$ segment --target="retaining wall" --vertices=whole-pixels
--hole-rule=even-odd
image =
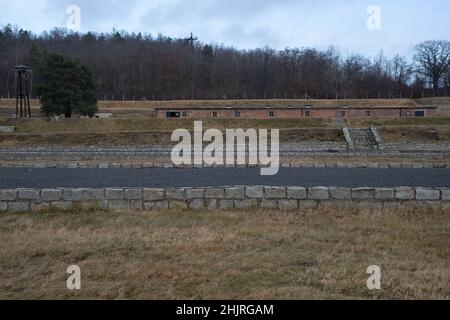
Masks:
[[[148,159],[158,157],[169,157],[173,148],[169,146],[107,147],[97,146],[99,147],[28,147],[0,148],[0,160],[7,161],[37,161],[41,160],[64,161],[83,161]],[[316,142],[318,143],[284,144],[280,144],[280,155],[286,157],[290,156],[301,157],[334,157],[338,156],[353,157],[385,157],[396,156],[413,157],[450,158],[450,143],[446,142],[442,143],[395,143],[383,144],[380,151],[373,150],[369,151],[347,150],[347,143],[333,142]]]
[[[18,212],[23,211],[38,211],[48,207],[53,207],[64,210],[69,209],[75,204],[79,203],[83,205],[96,204],[105,209],[116,210],[122,209],[147,210],[174,208],[185,209],[189,208],[197,210],[202,209],[217,210],[262,208],[286,210],[313,208],[323,205],[355,207],[373,207],[378,208],[408,206],[413,207],[450,208],[450,189],[412,188],[408,187],[390,188],[359,188],[325,187],[304,188],[300,187],[238,186],[234,187],[206,188],[174,188],[160,189],[138,188],[73,189],[14,189],[0,190],[0,211]]]

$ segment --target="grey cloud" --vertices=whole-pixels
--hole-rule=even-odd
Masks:
[[[103,32],[115,29],[156,34],[161,33],[173,37],[185,37],[192,31],[204,42],[221,43],[241,48],[269,45],[276,48],[311,46],[324,48],[333,45],[339,47],[344,51],[360,51],[371,54],[383,49],[387,54],[391,51],[408,51],[414,43],[427,39],[438,38],[450,38],[450,21],[445,14],[450,11],[450,2],[446,0],[376,0],[197,0],[129,0],[125,1],[113,0],[0,0],[0,7],[5,8],[9,16],[0,15],[1,21],[8,19],[13,23],[18,22],[40,30],[56,27],[64,27],[67,16],[65,11],[68,5],[75,4],[82,8],[82,30]],[[366,7],[374,3],[379,4],[383,11],[383,29],[378,32],[369,32],[366,27]],[[36,17],[42,21],[21,17],[12,7],[14,1],[37,3],[45,3]]]

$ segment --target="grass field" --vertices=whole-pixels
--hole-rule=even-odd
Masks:
[[[126,132],[159,131],[171,131],[182,128],[193,130],[194,126],[194,119],[178,119],[161,121],[161,119],[136,117],[129,117],[125,118],[93,119],[74,119],[57,122],[51,122],[41,119],[17,120],[0,120],[0,125],[16,125],[17,133],[30,134],[54,134],[77,133],[103,133]],[[326,119],[294,119],[290,120],[282,119],[265,120],[243,119],[206,119],[202,121],[205,129],[212,128],[222,129],[231,128],[278,128],[282,129],[327,128],[331,128],[331,121]],[[450,118],[448,122],[450,125]]]
[[[162,121],[151,117],[122,117],[106,119],[74,119],[58,122],[51,122],[41,119],[18,120],[8,119],[0,119],[0,125],[16,126],[16,132],[12,134],[0,134],[0,146],[51,145],[66,145],[70,146],[85,145],[130,145],[153,144],[169,144],[172,131],[176,129],[185,128],[192,131],[194,122],[190,119],[182,119]],[[203,121],[203,129],[214,128],[222,129],[231,128],[281,129],[280,136],[281,142],[330,141],[345,141],[343,134],[339,128],[333,127],[330,120],[324,119],[270,119],[266,120],[248,119],[208,119]],[[450,118],[413,118],[409,119],[350,119],[350,127],[367,127],[375,124],[379,129],[384,142],[408,141],[441,141],[450,140]]]
[[[167,211],[150,213],[86,211],[75,209],[71,212],[44,212],[37,214],[13,214],[5,213],[0,215],[0,299],[82,299],[86,298],[115,299],[282,299],[333,299],[448,299],[450,295],[450,227],[449,210],[413,209],[393,209],[382,211],[330,208],[323,208],[316,211],[283,212],[262,210],[243,212],[236,211],[216,212]],[[75,292],[66,289],[66,268],[75,263],[81,268],[82,290]],[[366,286],[368,275],[366,271],[369,265],[379,265],[382,271],[382,290],[370,292]]]
[[[42,119],[20,120],[0,120],[0,125],[12,125],[16,127],[16,133],[0,135],[0,146],[5,147],[9,146],[64,145],[70,146],[85,145],[131,145],[154,144],[169,144],[173,130],[183,128],[193,131],[194,120],[177,120],[163,121],[153,118],[131,117],[133,118],[89,119],[75,119],[59,122],[49,122]],[[210,119],[203,121],[204,129],[213,128],[225,129],[230,128],[281,128],[280,138],[282,142],[323,141],[345,141],[344,137],[340,129],[332,128],[330,121],[318,119],[282,120],[269,120],[265,121],[225,119],[221,120]]]

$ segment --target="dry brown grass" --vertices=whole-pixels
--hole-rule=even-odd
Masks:
[[[427,141],[431,142],[446,141],[450,140],[450,126],[419,126],[415,127],[384,127],[378,128],[383,141],[386,142],[413,141]]]
[[[49,122],[42,119],[14,120],[0,120],[0,125],[11,125],[16,127],[16,133],[0,135],[0,146],[5,147],[9,146],[64,145],[70,146],[87,145],[131,145],[154,144],[170,144],[170,137],[173,130],[181,128],[185,128],[192,131],[194,124],[193,120],[184,119],[163,121],[154,118],[136,117],[129,117],[125,118],[95,119],[73,119],[60,122]],[[213,128],[223,129],[230,128],[282,128],[280,138],[282,142],[319,141],[345,141],[342,132],[335,128],[331,128],[330,120],[312,119],[282,120],[281,119],[265,120],[244,119],[240,120],[232,119],[210,119],[203,121],[204,129]]]
[[[428,118],[402,117],[404,118],[355,118],[347,119],[349,126],[354,127],[367,127],[373,125],[379,127],[392,127],[390,126],[399,127],[405,126],[407,127],[428,126],[432,125],[445,126],[450,126],[450,117]]]
[[[128,132],[106,133],[60,134],[26,135],[8,134],[0,135],[0,147],[35,146],[122,146],[126,145],[130,146],[155,145],[172,145],[171,138],[172,131],[150,131],[148,132]],[[326,130],[319,129],[315,130],[283,130],[280,134],[280,143],[290,143],[310,141],[344,141],[343,134],[337,130]]]
[[[156,131],[171,131],[181,128],[185,128],[192,131],[194,127],[194,119],[178,119],[164,120],[148,117],[126,117],[124,118],[94,119],[73,119],[56,122],[50,122],[43,119],[25,119],[23,120],[7,119],[0,120],[0,124],[15,126],[17,134],[48,134],[91,133],[108,133],[131,132]],[[331,127],[331,121],[326,119],[269,119],[265,120],[247,119],[207,119],[202,120],[204,129],[213,128],[221,129],[234,128],[258,128],[302,129],[324,129]]]
[[[282,299],[331,299],[375,298],[398,299],[448,299],[450,295],[449,285],[450,265],[450,227],[449,210],[401,209],[385,211],[326,209],[314,211],[283,212],[262,210],[245,212],[182,212],[172,211],[147,213],[80,211],[70,213],[0,214],[0,298],[39,299],[97,299]],[[68,291],[65,286],[67,266],[78,264],[82,271],[82,290],[75,292]],[[366,287],[368,265],[379,265],[382,269],[382,291],[369,291]]]

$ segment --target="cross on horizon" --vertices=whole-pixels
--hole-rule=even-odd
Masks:
[[[193,33],[190,33],[190,37],[185,39],[186,43],[190,43],[192,46],[194,42],[198,40],[198,38],[196,37],[194,37]]]

